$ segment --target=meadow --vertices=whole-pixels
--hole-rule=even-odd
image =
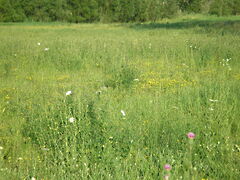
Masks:
[[[204,180],[240,180],[240,110],[240,17],[220,17],[196,15],[169,20],[165,19],[155,23],[103,24],[37,23],[0,23],[0,179],[6,180],[29,179],[35,180],[88,179],[98,180],[102,179],[131,180],[137,179]],[[197,136],[190,138],[186,135],[191,131]],[[171,165],[171,169],[163,166],[167,164]]]

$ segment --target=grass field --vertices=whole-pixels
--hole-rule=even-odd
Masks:
[[[240,179],[240,82],[240,16],[219,18],[206,16],[189,16],[171,20],[165,20],[156,23],[132,24],[83,24],[45,23],[0,24],[0,179],[6,180],[29,179],[45,180],[76,179],[91,179],[95,180],[106,179],[122,180],[149,179],[164,179],[165,175],[170,175],[170,180],[236,180]],[[194,132],[196,136],[193,140],[187,137],[188,132]],[[163,169],[165,164],[171,164],[172,170]]]

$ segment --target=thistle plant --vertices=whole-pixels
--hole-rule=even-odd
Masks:
[[[192,132],[189,132],[187,135],[187,136],[189,140],[188,142],[189,142],[188,157],[189,164],[190,178],[192,180],[193,178],[193,173],[192,158],[192,150],[194,142],[194,138],[197,136]]]
[[[166,174],[164,176],[164,180],[169,180],[170,176],[170,171],[172,168],[170,164],[166,164],[165,163],[164,168],[166,172]]]

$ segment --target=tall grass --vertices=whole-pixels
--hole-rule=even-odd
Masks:
[[[239,17],[221,19],[201,17],[202,19],[162,22],[151,24],[29,24],[0,25],[0,164],[0,179],[69,179],[162,179],[168,172],[163,168],[165,164],[171,164],[170,179],[239,179],[240,143],[239,135],[240,79],[240,54]],[[193,131],[197,136],[192,142],[185,134]],[[66,91],[72,91],[71,95],[66,95]],[[71,117],[73,122],[68,121]]]

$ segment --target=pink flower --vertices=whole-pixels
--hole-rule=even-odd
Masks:
[[[164,167],[165,170],[170,171],[171,169],[171,165],[167,164],[165,164]]]
[[[187,135],[188,138],[190,139],[194,139],[196,135],[192,132],[189,132]]]

